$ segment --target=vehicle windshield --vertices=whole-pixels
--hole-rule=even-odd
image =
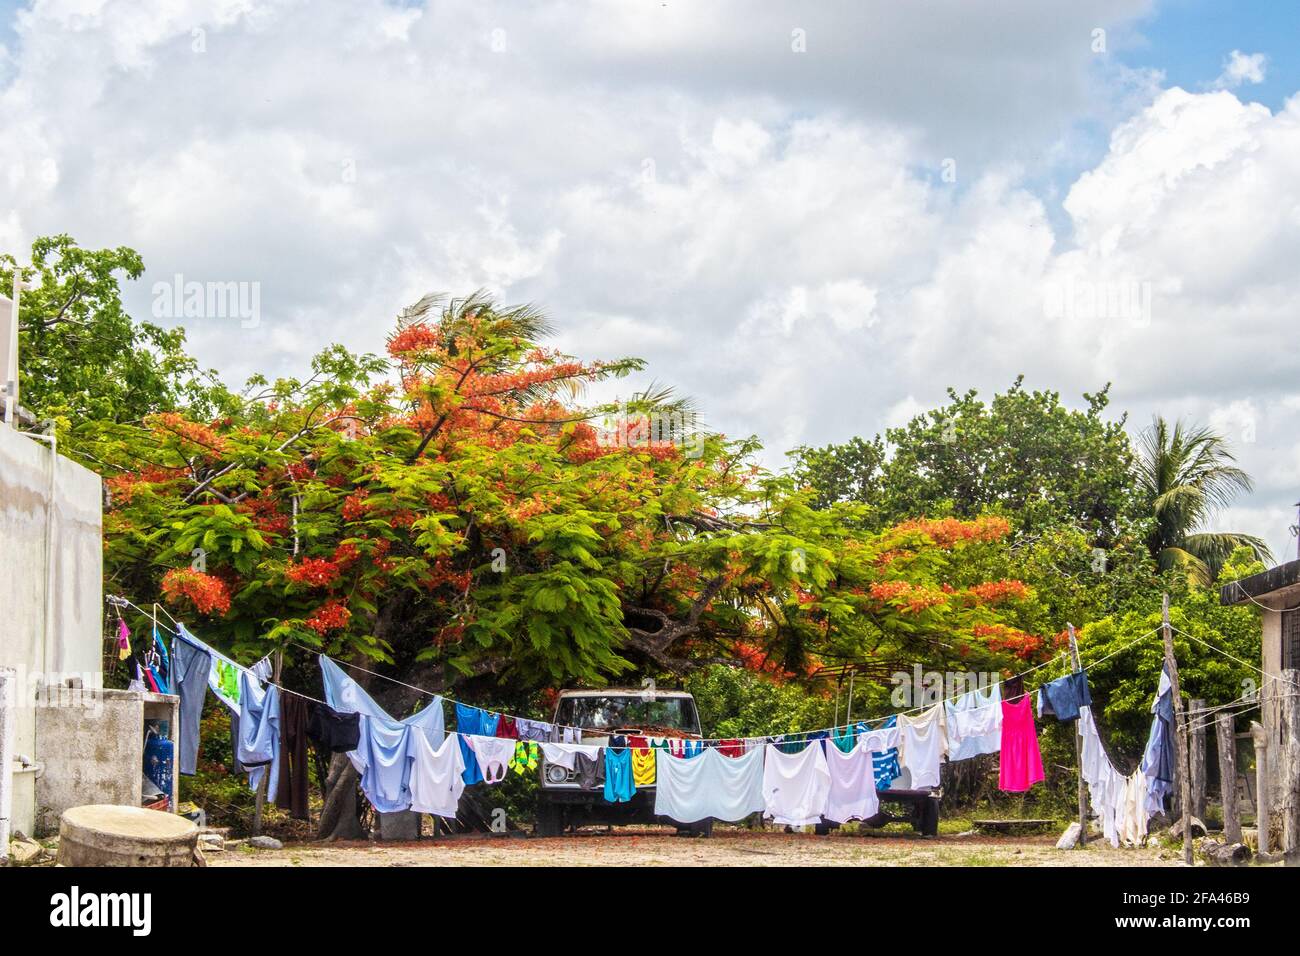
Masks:
[[[611,730],[622,727],[653,731],[672,731],[691,734],[699,734],[699,723],[693,700],[689,697],[657,698],[646,699],[636,695],[598,696],[567,697],[561,700],[557,712],[556,723],[594,730]]]

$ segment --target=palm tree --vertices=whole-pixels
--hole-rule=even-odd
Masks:
[[[1261,561],[1273,560],[1265,541],[1250,534],[1198,531],[1218,510],[1228,506],[1238,494],[1253,492],[1254,484],[1249,475],[1235,464],[1236,460],[1223,437],[1202,426],[1186,425],[1179,420],[1171,427],[1163,417],[1156,416],[1151,427],[1143,431],[1138,440],[1137,482],[1145,505],[1155,522],[1146,543],[1161,570],[1182,566],[1197,583],[1210,585],[1232,551],[1241,546],[1249,547]]]

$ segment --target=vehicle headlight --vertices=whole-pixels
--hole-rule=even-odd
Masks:
[[[550,783],[555,784],[560,784],[565,782],[567,778],[567,771],[564,767],[557,764],[549,764],[545,771],[546,780]]]

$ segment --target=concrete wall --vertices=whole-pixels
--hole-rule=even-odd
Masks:
[[[15,752],[40,764],[42,747],[37,689],[47,682],[62,684],[69,676],[88,688],[102,688],[103,597],[102,590],[102,490],[99,476],[63,457],[52,455],[48,445],[0,424],[0,625],[0,665],[15,668],[18,678],[18,710],[16,715]],[[36,771],[30,769],[14,774],[13,828],[32,834],[36,821]],[[47,588],[47,537],[52,543],[52,587]],[[51,536],[46,535],[50,514],[52,469],[54,484]]]

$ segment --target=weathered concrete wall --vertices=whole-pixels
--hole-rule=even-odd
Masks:
[[[58,831],[60,814],[70,807],[91,804],[118,804],[140,806],[142,789],[144,699],[139,692],[108,690],[78,699],[70,693],[62,706],[41,707],[37,716],[38,739],[44,771],[37,782],[35,833],[42,835]]]
[[[19,705],[16,717],[15,753],[40,763],[42,744],[35,690],[47,681],[61,685],[67,677],[77,678],[87,688],[102,686],[103,603],[102,591],[102,490],[99,476],[65,458],[53,455],[47,444],[0,425],[0,625],[0,664],[17,670]],[[33,832],[36,810],[36,773],[28,771],[15,774],[13,826],[28,833]],[[47,589],[47,530],[50,514],[52,469],[53,473],[52,554],[51,586]]]

